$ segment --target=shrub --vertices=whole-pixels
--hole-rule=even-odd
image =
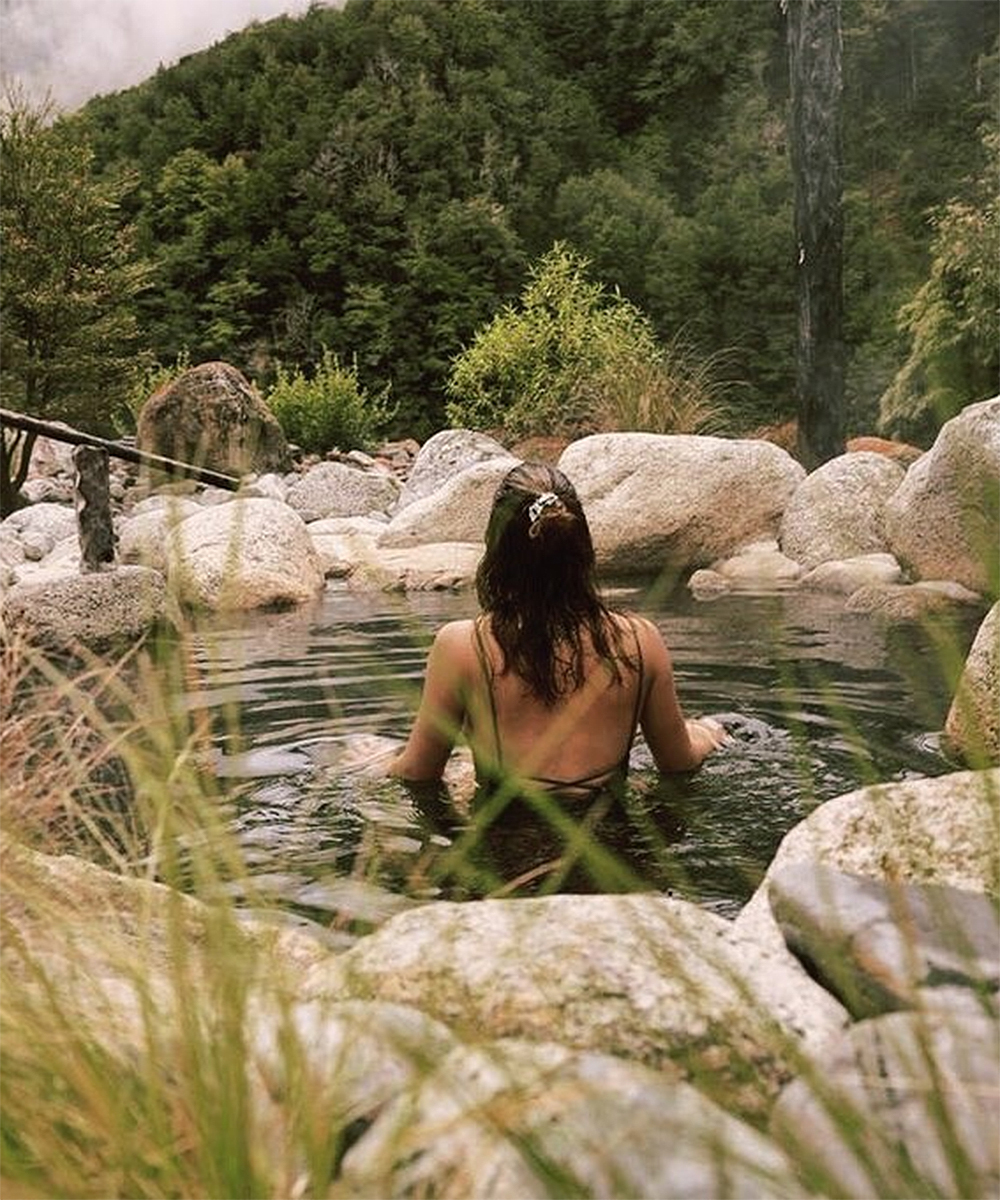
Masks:
[[[321,454],[335,447],[362,448],[377,440],[395,413],[386,390],[371,398],[359,384],[356,365],[344,366],[333,352],[325,349],[320,363],[309,377],[298,367],[292,373],[278,363],[275,381],[264,398],[290,440],[306,452]]]
[[[679,343],[666,351],[657,341],[650,320],[623,296],[587,279],[588,261],[559,242],[534,268],[518,308],[508,306],[477,334],[471,346],[455,359],[447,384],[449,422],[459,426],[498,430],[514,439],[543,433],[575,436],[604,429],[641,429],[656,432],[693,432],[718,415],[717,389],[708,385],[708,367],[695,367],[690,356],[681,355]]]

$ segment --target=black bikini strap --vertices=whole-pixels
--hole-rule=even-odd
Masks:
[[[494,737],[497,767],[502,767],[502,753],[496,705],[493,689],[493,670],[482,633],[481,623],[485,618],[477,617],[473,623],[477,656],[479,660],[488,694]]]

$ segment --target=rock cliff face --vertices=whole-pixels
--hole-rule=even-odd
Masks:
[[[148,399],[140,414],[137,427],[137,446],[144,451],[235,476],[287,469],[290,464],[289,448],[280,426],[251,383],[235,368],[223,362],[208,362],[188,370]]]

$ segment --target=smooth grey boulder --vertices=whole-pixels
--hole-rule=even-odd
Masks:
[[[75,509],[71,504],[40,502],[12,512],[0,524],[0,528],[22,535],[30,532],[43,534],[51,538],[54,543],[77,534],[77,523]]]
[[[508,456],[491,458],[460,470],[430,494],[415,500],[396,512],[380,538],[379,545],[390,550],[430,543],[461,542],[483,542],[497,487],[505,475],[518,461]]]
[[[885,504],[885,528],[889,549],[919,579],[952,580],[975,592],[989,594],[997,585],[998,559],[1000,555],[1000,397],[969,405],[942,427],[932,447],[909,468],[902,483]]]
[[[358,565],[374,561],[377,557],[376,544],[385,527],[384,522],[368,517],[331,517],[307,523],[307,531],[320,558],[326,578],[341,578],[350,574]]]
[[[802,574],[802,566],[781,552],[776,541],[772,539],[753,543],[743,547],[732,557],[715,563],[710,570],[719,574],[735,588],[746,591],[762,588],[769,590],[794,584]],[[700,590],[689,581],[693,591]]]
[[[357,556],[349,573],[348,580],[351,590],[414,591],[467,590],[474,585],[476,571],[484,551],[483,543],[450,541],[389,550],[378,545],[371,554]]]
[[[846,453],[828,461],[808,475],[799,485],[791,497],[781,519],[779,539],[782,552],[809,569],[827,561],[847,559],[887,551],[883,527],[884,504],[902,482],[905,471],[885,455],[869,451]]]
[[[277,1196],[292,1196],[309,1180],[314,1194],[322,1194],[328,1181],[309,1178],[310,1157],[300,1121],[287,1101],[289,1094],[307,1094],[311,1113],[322,1123],[322,1133],[332,1145],[351,1127],[368,1125],[404,1091],[417,1086],[459,1042],[446,1027],[414,1009],[372,1001],[276,1004],[271,997],[261,997],[248,1009],[244,1033],[249,1069],[251,1116],[255,1149]]]
[[[995,1009],[1000,982],[1000,916],[996,902],[982,894],[948,887],[893,883],[842,872],[813,862],[784,866],[771,877],[768,894],[771,910],[788,946],[818,980],[839,998],[856,1019],[928,1003],[936,983],[969,988]]]
[[[945,730],[951,749],[970,764],[1000,764],[1000,602],[996,602],[983,620],[971,647],[946,719]]]
[[[835,559],[821,563],[804,574],[799,581],[802,588],[850,595],[866,586],[901,583],[903,573],[898,563],[892,555],[878,552],[851,557],[841,560]]]
[[[798,1048],[822,1044],[847,1018],[835,999],[814,984],[790,956],[782,958],[737,933],[729,922],[691,904],[661,895],[566,895],[460,904],[442,901],[400,913],[343,955],[310,969],[300,997],[365,997],[411,1005],[459,1029],[475,1030],[479,1038],[520,1037],[609,1052],[667,1070],[674,1066],[717,1094],[730,1112],[765,1112],[776,1087],[788,1077]]]
[[[649,1068],[605,1054],[575,1051],[556,1044],[509,1039],[456,1048],[395,1099],[344,1156],[343,1175],[351,1194],[388,1197],[435,1196],[442,1200],[526,1200],[561,1195],[649,1198],[680,1197],[745,1198],[801,1196],[801,1189],[785,1155],[760,1132],[721,1110],[692,1087]]]
[[[418,449],[399,499],[399,509],[403,509],[415,501],[430,495],[444,485],[451,478],[471,466],[497,458],[510,459],[512,454],[495,439],[480,432],[464,429],[445,429],[434,434]]]
[[[225,504],[210,507],[184,519],[168,542],[168,584],[182,602],[197,607],[233,611],[294,606],[312,599],[322,590],[325,580],[323,567],[302,519],[293,509],[273,499],[239,497]]]
[[[817,1058],[810,1073],[790,1083],[775,1106],[770,1128],[776,1140],[788,1147],[801,1171],[823,1180],[823,1196],[992,1197],[1000,1194],[1000,1025],[987,1016],[908,1012],[892,1014],[856,1023]]]
[[[735,929],[768,945],[785,945],[771,912],[768,897],[769,884],[779,871],[793,863],[819,864],[877,879],[943,885],[1000,897],[1000,769],[984,771],[964,771],[938,777],[910,779],[865,787],[825,802],[785,835],[758,889],[735,919]]]
[[[858,613],[874,613],[890,621],[919,621],[925,617],[952,611],[958,606],[976,606],[982,604],[981,597],[957,583],[947,580],[926,580],[910,584],[868,583],[851,592],[846,603],[847,611]]]
[[[785,450],[767,441],[688,435],[664,435],[634,432],[599,434],[576,440],[565,449],[558,463],[577,489],[592,530],[599,567],[612,574],[632,575],[707,566],[753,542],[775,538],[783,511],[806,472]]]
[[[34,643],[50,648],[71,650],[80,645],[97,650],[141,640],[166,614],[166,586],[162,574],[148,567],[127,565],[81,574],[63,574],[55,578],[27,579],[12,586],[3,598],[2,619],[8,629],[18,631]]]
[[[178,527],[185,518],[201,511],[201,507],[195,500],[180,496],[161,497],[162,502],[154,506],[149,505],[127,517],[120,518],[118,529],[118,557],[124,563],[135,563],[149,566],[166,574],[168,565],[170,543],[179,538]]]
[[[301,479],[288,488],[286,501],[307,523],[326,518],[368,516],[374,513],[387,514],[395,507],[401,487],[394,476],[385,471],[369,471],[341,462],[320,462],[309,469]]]

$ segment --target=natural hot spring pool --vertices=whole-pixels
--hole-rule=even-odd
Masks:
[[[724,714],[733,739],[692,778],[659,782],[641,741],[633,752],[634,782],[627,806],[610,814],[597,831],[602,863],[586,873],[591,882],[555,882],[559,872],[541,870],[521,890],[584,886],[670,889],[726,915],[733,915],[752,892],[783,835],[822,801],[866,784],[952,770],[938,746],[951,695],[949,673],[964,656],[975,632],[975,617],[925,628],[887,625],[869,615],[845,613],[843,598],[801,592],[726,596],[706,604],[679,591],[665,600],[633,586],[612,592],[614,603],[643,612],[659,623],[672,650],[682,703],[687,712]],[[248,615],[238,625],[205,622],[195,638],[201,681],[187,702],[210,711],[219,767],[233,798],[231,820],[247,861],[250,881],[233,884],[248,904],[269,901],[330,926],[378,918],[410,898],[482,895],[550,860],[560,843],[524,827],[494,828],[493,862],[501,877],[486,885],[452,863],[465,824],[449,822],[440,795],[421,796],[394,782],[373,783],[344,768],[341,755],[359,734],[406,736],[430,636],[439,623],[475,612],[472,594],[359,595],[332,583],[316,606],[285,613]]]

